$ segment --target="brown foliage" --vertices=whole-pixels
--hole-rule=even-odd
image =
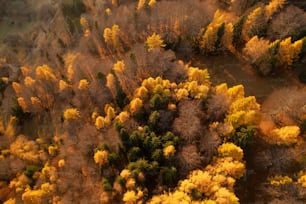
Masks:
[[[191,144],[195,143],[203,131],[203,127],[201,125],[201,120],[199,117],[199,115],[201,111],[200,109],[201,105],[200,100],[184,100],[179,103],[178,108],[179,112],[179,116],[174,120],[173,127],[174,132],[179,135],[181,139],[190,144]]]

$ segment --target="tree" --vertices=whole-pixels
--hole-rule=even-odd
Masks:
[[[120,31],[121,33],[119,26],[116,24],[115,24],[110,28],[105,28],[103,34],[104,39],[107,44],[113,46],[114,49],[118,52],[122,51],[122,46],[120,42]]]
[[[166,101],[163,96],[162,96],[159,94],[154,94],[150,100],[149,103],[151,109],[154,110],[159,110],[165,108],[166,104],[167,105]]]
[[[207,27],[204,33],[201,37],[200,42],[200,48],[204,53],[208,53],[213,52],[216,50],[216,44],[218,44],[217,41],[220,40],[224,33],[224,18],[220,11],[218,10],[217,10],[214,15],[214,17],[212,21]],[[219,37],[218,35],[219,33]]]
[[[68,108],[70,109],[66,109],[64,112],[64,116],[63,114],[65,120],[76,120],[80,118],[80,114],[78,110],[75,108]]]
[[[288,37],[280,42],[279,46],[278,55],[281,66],[286,67],[291,66],[294,61],[298,59],[303,45],[303,41],[301,40],[299,40],[293,43],[291,41],[291,37]]]
[[[130,103],[130,110],[132,115],[136,114],[137,112],[138,111],[139,111],[141,107],[142,109],[143,104],[142,100],[138,98],[133,99]]]
[[[287,0],[271,0],[269,4],[266,6],[265,7],[265,17],[268,19],[270,19],[274,13],[275,13],[284,6],[284,5],[286,1]]]
[[[94,159],[95,163],[99,165],[100,167],[104,166],[108,164],[108,160],[109,152],[106,150],[100,150],[96,151],[94,155]]]
[[[280,145],[284,144],[285,145],[289,145],[297,143],[299,134],[300,134],[300,130],[298,126],[285,126],[285,127],[273,129],[271,133],[271,138],[268,140],[271,140],[271,144],[272,143]]]
[[[224,143],[218,147],[218,153],[220,157],[230,157],[234,159],[235,160],[241,161],[243,157],[243,150],[239,147],[232,143]]]
[[[163,154],[165,157],[169,157],[174,155],[176,151],[174,145],[170,145],[166,147],[163,149]]]
[[[105,127],[105,118],[101,116],[98,116],[95,120],[95,125],[97,129],[101,129]]]
[[[147,39],[145,43],[148,48],[148,51],[151,51],[157,48],[165,47],[165,45],[162,39],[161,40],[161,36],[155,33],[154,32],[151,36],[147,37]]]
[[[263,26],[265,24],[264,15],[261,7],[257,7],[259,8],[254,9],[247,17],[244,23],[242,31],[242,36],[245,41],[247,41],[255,35],[258,35],[260,30]]]
[[[83,79],[79,81],[78,89],[80,90],[84,90],[88,89],[89,83],[87,79]]]
[[[36,75],[37,80],[38,79],[45,80],[57,81],[56,77],[53,72],[51,68],[47,65],[41,65],[43,66],[38,66],[35,71]]]
[[[221,38],[221,42],[223,46],[224,47],[228,49],[229,51],[234,52],[233,41],[233,24],[231,23],[226,23],[225,26],[224,33]]]

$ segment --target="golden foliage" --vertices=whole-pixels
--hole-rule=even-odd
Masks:
[[[144,0],[139,0],[137,6],[137,10],[139,10],[143,8],[145,4],[146,1]]]
[[[48,147],[48,151],[49,155],[54,156],[57,154],[58,150],[58,146],[51,145]]]
[[[174,155],[176,151],[174,146],[172,145],[170,145],[168,146],[163,149],[163,154],[165,157],[169,157]]]
[[[138,98],[142,99],[142,100],[147,98],[148,96],[148,91],[146,87],[142,86],[140,86],[140,87],[136,89],[134,94],[134,98]]]
[[[265,7],[265,15],[267,19],[270,19],[274,13],[276,13],[279,9],[283,8],[284,4],[285,4],[286,0],[271,0],[269,4],[266,6]]]
[[[167,193],[157,196],[153,196],[151,200],[147,203],[152,204],[162,204],[181,203],[183,204],[192,203],[192,200],[190,196],[185,193],[181,191],[175,191],[172,193]]]
[[[272,143],[280,145],[283,144],[288,145],[292,144],[297,143],[299,134],[300,134],[300,130],[298,126],[284,126],[286,127],[278,128],[277,128],[271,131],[271,137],[269,137],[269,141]]]
[[[127,169],[123,169],[120,174],[120,176],[126,180],[128,180],[130,178],[131,174],[131,172]]]
[[[126,188],[129,189],[133,189],[135,187],[136,183],[135,179],[133,178],[129,178],[128,180],[127,178],[126,184]]]
[[[236,100],[244,98],[245,94],[244,90],[244,86],[242,85],[237,85],[230,88],[228,90],[226,85],[227,93],[227,94],[231,102],[236,101]]]
[[[105,9],[105,13],[109,16],[111,16],[112,12],[110,8],[106,8],[108,9]]]
[[[225,28],[224,33],[221,39],[221,42],[223,46],[229,50],[229,51],[234,52],[234,48],[235,49],[232,43],[233,41],[233,24],[231,23],[227,23],[226,25],[225,23]]]
[[[242,95],[244,95],[243,90],[242,88],[237,87],[237,89],[233,89],[231,93],[231,95],[234,100],[230,106],[228,113],[228,114],[225,119],[225,122],[232,126],[233,130],[237,128],[242,125],[256,125],[259,123],[261,116],[259,111],[260,109],[260,105],[256,102],[256,98],[254,96],[244,97],[246,98],[241,98]]]
[[[297,182],[301,185],[302,185],[302,187],[306,188],[306,174],[304,174],[299,177]]]
[[[137,192],[133,190],[128,190],[123,196],[123,201],[127,204],[143,203],[141,201],[141,200],[143,196],[143,192],[142,191],[138,189]]]
[[[147,37],[145,44],[148,46],[148,51],[151,51],[156,48],[165,47],[165,45],[162,39],[161,40],[161,36],[155,33],[154,32],[151,36]]]
[[[31,72],[31,71],[28,67],[24,66],[21,66],[20,69],[22,73],[23,76],[28,76]]]
[[[38,204],[43,202],[43,198],[41,197],[45,196],[45,192],[42,190],[29,190],[24,193],[23,192],[22,199],[25,204]]]
[[[127,111],[124,111],[120,112],[120,113],[117,118],[118,118],[118,120],[122,123],[126,122],[130,117],[130,115]]]
[[[243,157],[243,150],[239,147],[232,143],[225,143],[218,147],[218,152],[219,156],[224,157],[230,157],[234,159],[234,160],[241,161]]]
[[[105,127],[105,118],[101,116],[97,116],[99,117],[96,117],[95,121],[95,125],[97,129],[101,129]]]
[[[96,111],[94,111],[93,113],[92,111],[91,118],[93,121],[94,123],[96,120],[96,119],[99,115],[100,114]]]
[[[95,151],[94,158],[95,163],[99,165],[99,166],[103,166],[107,164],[108,164],[108,155],[109,155],[108,151],[104,150],[98,150],[96,153]]]
[[[291,41],[291,37],[288,37],[280,42],[278,53],[279,58],[281,65],[286,66],[290,66],[296,60],[298,60],[300,52],[301,52],[303,41],[301,40],[299,40],[293,43]]]
[[[113,28],[105,28],[104,31],[103,35],[105,42],[111,45],[116,49],[119,50],[121,49],[119,39],[120,29],[118,25],[116,24],[115,24],[111,27]]]
[[[187,85],[187,89],[189,93],[189,96],[196,99],[205,98],[206,98],[209,90],[209,87],[205,85],[198,85],[198,82],[196,81],[190,81],[192,82],[185,84]]]
[[[24,81],[24,85],[28,87],[33,87],[34,83],[35,85],[35,80],[28,76],[26,77],[25,77]]]
[[[80,23],[82,27],[84,32],[84,36],[86,37],[90,35],[90,29],[87,19],[83,17],[80,18]]]
[[[35,110],[39,110],[42,106],[41,100],[37,97],[31,97],[30,99],[33,107]]]
[[[125,65],[124,61],[118,61],[114,64],[113,68],[116,74],[122,73],[125,69]]]
[[[103,36],[106,43],[110,43],[112,40],[112,32],[110,28],[105,28],[104,31]]]
[[[139,10],[143,8],[143,7],[147,7],[147,6],[151,7],[155,5],[156,1],[157,0],[146,0],[148,1],[144,0],[139,0],[137,6],[137,10]]]
[[[116,114],[115,115],[115,110],[110,104],[106,104],[104,108],[105,114],[106,112],[106,117],[107,117],[111,120],[115,118]]]
[[[240,98],[236,100],[232,103],[230,107],[229,112],[232,113],[239,111],[245,111],[258,110],[260,109],[260,105],[256,102],[256,98],[253,96],[247,96],[249,97],[241,98]]]
[[[240,178],[245,172],[245,164],[235,159],[241,160],[243,156],[242,150],[238,147],[229,143],[223,146],[219,147],[218,152],[226,158],[217,158],[213,163],[209,165],[203,170],[195,170],[189,173],[188,178],[179,182],[178,186],[174,192],[166,193],[157,196],[153,196],[149,203],[218,203],[238,203],[239,200],[234,193],[234,186],[236,179]],[[194,192],[198,192],[206,198],[202,200],[194,201],[192,197]]]
[[[62,80],[60,80],[59,83],[59,90],[62,91],[68,88],[69,87],[68,83]]]
[[[64,112],[64,116],[63,114],[65,120],[76,120],[80,118],[80,114],[78,110],[75,108],[68,108],[70,109],[66,109]]]
[[[16,199],[14,198],[10,198],[10,199],[4,202],[3,204],[16,204]]]
[[[248,15],[246,20],[243,26],[242,34],[244,39],[248,41],[249,39],[249,37],[253,37],[248,35],[250,34],[248,33],[252,33],[252,30],[257,29],[258,26],[260,26],[260,22],[261,18],[263,15],[263,11],[261,7],[258,7],[255,9]]]
[[[24,98],[22,97],[18,97],[17,100],[18,104],[21,106],[23,111],[26,112],[28,111],[28,105],[26,103]]]
[[[14,83],[13,81],[12,86],[14,90],[17,95],[20,95],[22,91],[21,86],[19,83],[15,82]]]
[[[188,81],[198,81],[196,82],[200,85],[210,85],[210,76],[207,69],[200,69],[197,67],[189,67],[188,70]]]
[[[176,104],[172,103],[169,103],[168,105],[168,109],[174,111],[177,109]]]
[[[19,174],[21,175],[16,175],[18,176],[14,179],[10,181],[9,187],[13,189],[15,189],[16,193],[19,193],[24,191],[24,190],[29,188],[30,179],[24,174]]]
[[[29,140],[24,136],[20,134],[10,146],[10,150],[11,154],[16,156],[24,160],[33,162],[37,162],[40,158],[39,151],[39,147],[35,141]]]
[[[78,89],[80,90],[84,90],[88,89],[89,85],[89,83],[87,79],[83,79],[79,81]]]
[[[110,73],[106,76],[106,85],[108,89],[109,89],[113,96],[114,98],[117,94],[116,81],[116,80],[114,75]]]
[[[241,177],[245,174],[246,169],[245,168],[245,164],[230,157],[226,157],[224,158],[218,159],[215,165],[213,166],[210,165],[207,167],[209,171],[227,176],[233,177],[233,178],[237,179]]]
[[[56,77],[53,72],[51,68],[47,65],[41,65],[43,66],[38,66],[36,69],[35,74],[36,72],[36,77],[37,79],[46,80],[57,81]]]
[[[181,89],[177,89],[176,92],[176,96],[177,100],[182,100],[187,99],[189,94],[188,92],[189,91],[183,88],[179,88]]]
[[[290,177],[286,176],[277,175],[272,177],[271,177],[268,179],[270,184],[276,186],[286,185],[287,184],[292,183],[292,179]]]
[[[151,7],[155,5],[156,1],[157,0],[149,0],[148,5],[149,6]]]
[[[134,98],[130,103],[130,108],[131,114],[134,114],[138,111],[143,107],[143,103],[141,99],[137,98]]]
[[[217,192],[215,193],[216,199],[216,203],[221,203],[219,204],[223,203],[226,204],[224,203],[238,204],[239,202],[239,200],[234,193],[229,191],[228,189],[224,188],[219,188]]]
[[[65,161],[66,160],[62,159],[58,161],[58,167],[60,167],[60,168],[65,166]]]
[[[217,34],[220,27],[224,21],[224,17],[219,10],[217,10],[214,15],[214,18],[211,23],[207,26],[203,36],[201,36],[200,44],[200,48],[205,52],[212,52],[216,50],[215,45],[218,38],[218,34]]]

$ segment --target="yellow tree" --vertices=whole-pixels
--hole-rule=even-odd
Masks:
[[[108,151],[104,150],[97,150],[99,151],[95,152],[94,157],[95,164],[96,163],[101,167],[107,164],[108,164],[108,158],[109,154]]]
[[[225,23],[225,28],[223,36],[222,35],[221,41],[222,45],[229,50],[229,51],[234,52],[234,48],[235,49],[233,45],[233,27],[232,23],[227,23],[226,25]]]
[[[165,45],[162,39],[161,40],[161,36],[155,33],[154,32],[151,36],[147,37],[146,41],[145,43],[148,48],[148,51],[152,51],[154,49],[162,47],[165,47]]]
[[[80,114],[78,110],[75,108],[68,108],[70,109],[66,109],[64,112],[64,116],[63,114],[65,120],[76,120],[80,118]]]
[[[242,38],[247,41],[248,41],[251,36],[252,38],[255,32],[255,35],[264,23],[264,21],[263,17],[264,17],[262,8],[260,7],[259,7],[255,9],[248,15],[246,20],[243,26],[242,33]]]
[[[117,89],[115,76],[113,74],[109,73],[106,77],[106,85],[108,89],[109,89],[111,93],[114,98],[117,96]]]
[[[113,46],[113,48],[117,50],[118,52],[123,50],[120,42],[120,29],[118,25],[116,24],[115,24],[111,27],[113,28],[105,28],[103,34],[104,39],[107,44]]]
[[[84,36],[88,36],[90,33],[89,25],[87,19],[83,17],[80,18],[80,23],[82,27],[84,32]]]
[[[298,59],[302,48],[303,42],[302,40],[299,40],[293,43],[291,41],[291,37],[288,37],[280,42],[279,47],[278,53],[280,64],[285,67],[292,65],[293,62]]]
[[[143,105],[143,104],[142,100],[138,98],[134,98],[130,103],[130,108],[131,114],[135,114],[139,109],[140,111],[140,109]]]
[[[216,47],[215,46],[218,39],[218,31],[220,27],[224,21],[224,17],[219,10],[217,10],[214,15],[214,17],[212,21],[207,27],[203,35],[202,37],[201,35],[200,45],[200,49],[201,49],[205,52],[211,52],[215,51]]]
[[[57,81],[56,77],[51,68],[47,65],[41,65],[43,66],[38,66],[36,69],[35,74],[36,72],[36,77],[37,79],[46,80]]]
[[[286,127],[278,128],[272,130],[271,135],[270,142],[278,144],[283,144],[288,145],[292,144],[297,143],[298,139],[298,135],[300,134],[300,130],[299,127],[295,126],[284,126]]]
[[[286,2],[286,0],[271,0],[269,4],[266,6],[265,7],[265,17],[268,19],[270,19],[274,13],[276,13],[279,9],[283,8],[283,7]]]

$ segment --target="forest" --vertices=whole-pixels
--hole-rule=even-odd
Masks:
[[[306,2],[299,0],[9,0],[0,0],[0,204],[147,204],[177,204],[296,203],[306,204]]]

